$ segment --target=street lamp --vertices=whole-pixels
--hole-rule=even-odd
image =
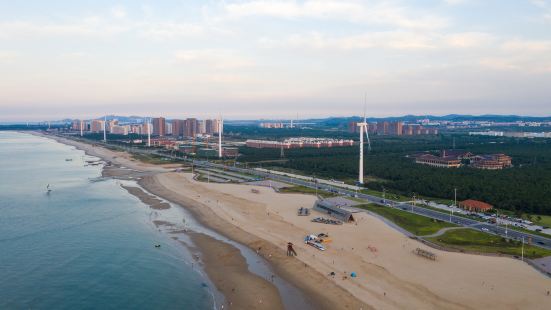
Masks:
[[[521,259],[523,262],[524,254],[524,236],[522,238],[522,242],[521,255]]]
[[[450,213],[450,223],[452,222],[453,212],[454,209],[457,205],[457,188],[454,188],[454,204],[451,208]]]

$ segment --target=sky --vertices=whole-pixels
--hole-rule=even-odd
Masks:
[[[0,0],[0,121],[33,121],[68,118],[91,118],[106,114],[178,117],[214,117],[220,114],[229,119],[317,117],[361,115],[367,101],[367,116],[470,114],[514,114],[540,116],[551,116],[551,0],[400,0],[238,1],[144,0],[114,1],[28,0],[24,1]]]

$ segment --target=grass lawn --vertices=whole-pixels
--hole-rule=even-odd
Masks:
[[[148,155],[133,153],[132,158],[146,163],[155,164],[163,164],[176,163],[180,161],[178,161],[167,159],[163,157],[156,155]]]
[[[386,192],[385,197],[385,199],[387,199],[401,202],[410,201],[412,200],[412,197],[408,197],[388,192]],[[370,189],[362,189],[361,191],[362,193],[378,197],[383,197],[383,192]]]
[[[534,223],[545,227],[551,227],[551,216],[547,215],[532,215],[531,218]],[[538,216],[542,218],[539,220],[538,221]]]
[[[281,193],[293,193],[312,194],[317,194],[315,189],[302,186],[291,186],[289,187],[284,187],[279,189],[280,194]],[[326,198],[338,196],[336,194],[320,190],[317,191],[317,192],[320,197]]]
[[[384,217],[410,232],[418,236],[429,235],[437,232],[441,229],[447,227],[456,227],[457,225],[432,219],[424,216],[414,214],[397,209],[373,204],[368,204],[356,206],[373,212]]]
[[[519,256],[521,256],[521,242],[511,240],[507,241],[505,238],[466,228],[466,229],[451,230],[440,236],[426,239],[430,241],[443,246],[468,251],[486,253],[498,253]],[[538,258],[551,255],[551,250],[548,250],[525,244],[524,247],[524,256],[527,258]]]

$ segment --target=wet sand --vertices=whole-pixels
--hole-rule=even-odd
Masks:
[[[239,250],[231,245],[213,238],[205,234],[197,233],[189,233],[194,244],[200,249],[202,261],[207,275],[225,297],[225,308],[230,309],[264,309],[273,310],[284,309],[283,305],[276,287],[265,279],[249,272],[246,261],[241,254]]]
[[[162,201],[156,197],[148,194],[138,187],[135,187],[122,185],[120,186],[124,188],[125,189],[131,194],[139,198],[141,202],[147,205],[151,208],[157,210],[165,210],[170,208],[170,204]]]

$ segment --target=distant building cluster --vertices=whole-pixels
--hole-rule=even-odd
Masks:
[[[160,117],[151,119],[150,132],[153,136],[165,137],[163,136],[182,137],[195,137],[203,135],[211,135],[219,132],[219,120],[215,119],[198,120],[194,118],[165,120],[167,119]],[[83,120],[73,120],[71,129],[75,131],[81,131],[81,127],[84,132],[98,133],[102,133],[104,129],[104,122],[106,132],[113,134],[124,135],[133,134],[146,135],[148,132],[148,125],[145,120],[140,123],[134,124],[119,124],[119,120],[110,120],[106,121],[99,119],[85,121]]]
[[[392,122],[386,121],[382,121],[384,122],[368,123],[368,132],[372,134],[383,135],[434,135],[438,134],[438,128],[427,128],[419,124],[405,124],[400,121]],[[348,131],[351,133],[359,133],[359,127],[357,126],[358,122],[348,122]]]
[[[288,125],[280,122],[262,122],[264,123],[260,123],[260,127],[263,128],[284,128],[288,127]]]
[[[442,150],[438,156],[436,155],[425,153],[413,155],[416,163],[441,168],[458,168],[462,166],[468,166],[479,169],[494,170],[498,170],[510,167],[512,166],[512,161],[511,157],[504,154],[475,155],[469,152],[457,150]]]
[[[283,141],[257,140],[246,140],[246,147],[257,148],[276,148],[280,149],[305,148],[309,147],[316,148],[329,148],[333,147],[354,146],[354,140],[333,139],[323,138],[318,138],[298,137],[296,138],[290,138]]]
[[[502,137],[525,138],[551,138],[551,132],[530,132],[508,131],[480,131],[478,132],[469,132],[469,135],[478,136],[485,136]]]

